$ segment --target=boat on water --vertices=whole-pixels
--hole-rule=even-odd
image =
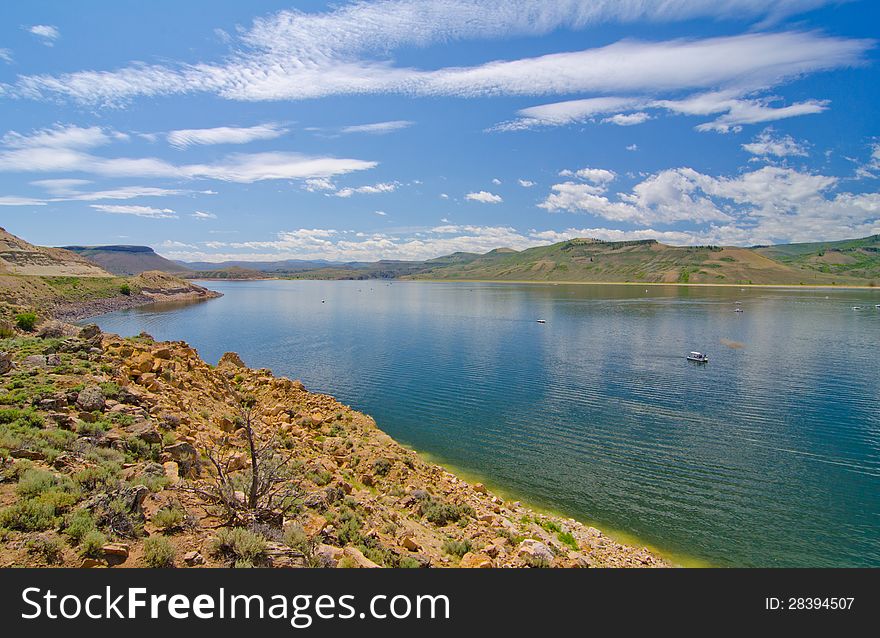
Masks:
[[[742,313],[745,311],[741,308],[735,308],[734,312],[738,313]]]
[[[857,311],[862,310],[862,307],[860,306],[854,306],[853,305],[852,310]]]
[[[686,356],[687,360],[699,363],[707,363],[709,360],[708,355],[696,351],[692,351]]]
[[[541,324],[545,324],[546,322],[546,320],[542,319],[537,319],[536,322]]]

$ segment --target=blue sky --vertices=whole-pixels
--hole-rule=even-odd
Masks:
[[[32,242],[47,245],[129,243],[151,245],[164,256],[185,260],[320,258],[333,260],[424,259],[460,250],[483,252],[503,245],[519,249],[579,236],[607,239],[655,238],[671,244],[754,244],[846,238],[880,233],[880,136],[877,26],[880,10],[872,0],[662,0],[346,2],[95,2],[4,3],[0,10],[0,225]]]

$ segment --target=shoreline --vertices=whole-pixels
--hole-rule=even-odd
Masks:
[[[198,277],[186,280],[190,281],[223,282],[275,281],[321,281],[325,282],[344,281],[374,281],[404,283],[411,282],[440,283],[478,283],[532,285],[587,285],[610,286],[653,286],[758,289],[824,290],[870,290],[880,292],[880,286],[849,284],[755,284],[656,282],[576,281],[497,280],[493,279],[448,279],[414,278],[343,279],[293,277],[266,277],[246,279],[211,278]]]
[[[206,289],[206,293],[194,292],[163,294],[133,294],[129,296],[110,297],[85,301],[68,302],[56,305],[48,313],[52,319],[64,322],[76,322],[118,311],[147,306],[155,304],[181,302],[198,302],[221,297],[222,293]]]
[[[363,415],[378,435],[372,445],[381,445],[382,439],[388,440],[390,450],[397,448],[407,451],[424,464],[424,473],[438,475],[441,483],[451,485],[456,492],[464,493],[466,498],[487,498],[496,515],[511,519],[531,519],[533,528],[540,521],[554,521],[575,533],[580,543],[589,543],[590,550],[582,549],[587,555],[595,556],[601,567],[608,559],[623,561],[622,565],[633,566],[632,561],[669,567],[690,567],[705,566],[688,557],[660,550],[636,537],[618,531],[595,527],[591,522],[530,503],[527,494],[524,499],[506,490],[500,489],[487,477],[492,486],[491,490],[484,487],[480,477],[445,462],[429,452],[417,449],[396,439],[383,430],[370,416],[346,405],[356,415]],[[121,309],[148,305],[169,299],[136,298],[125,304],[112,303],[79,302],[66,309],[68,317],[75,315],[81,320]],[[252,374],[268,373],[270,378],[274,376],[270,369],[257,370],[243,366],[238,370]],[[314,398],[324,398],[341,406],[334,397],[317,392],[303,390]],[[190,348],[181,342],[156,342],[153,348],[165,344]],[[283,377],[273,377],[280,382],[292,384]],[[114,335],[106,334],[105,338],[114,339]],[[160,388],[153,388],[160,394]]]

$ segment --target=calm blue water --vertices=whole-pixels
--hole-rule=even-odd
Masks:
[[[880,309],[880,291],[754,290],[624,286],[475,284],[471,283],[266,281],[208,283],[226,296],[197,305],[143,308],[106,315],[97,320],[103,329],[129,335],[145,330],[159,339],[186,339],[211,363],[230,350],[239,352],[249,365],[303,380],[309,389],[329,393],[369,414],[392,436],[528,501],[635,536],[660,549],[702,559],[719,566],[880,566]],[[693,349],[710,353],[709,365],[685,362],[684,354]],[[738,300],[745,312],[733,312]]]

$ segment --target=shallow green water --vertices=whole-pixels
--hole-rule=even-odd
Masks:
[[[696,557],[717,565],[762,566],[880,566],[880,311],[879,291],[840,291],[571,285],[534,285],[409,282],[264,282],[209,282],[226,296],[196,305],[142,308],[103,316],[97,320],[103,329],[129,335],[145,330],[161,339],[185,339],[212,363],[226,350],[238,351],[249,365],[303,380],[309,389],[329,393],[373,416],[390,435],[531,502],[635,536],[663,550]],[[692,349],[709,353],[708,365],[689,364],[683,356]]]

